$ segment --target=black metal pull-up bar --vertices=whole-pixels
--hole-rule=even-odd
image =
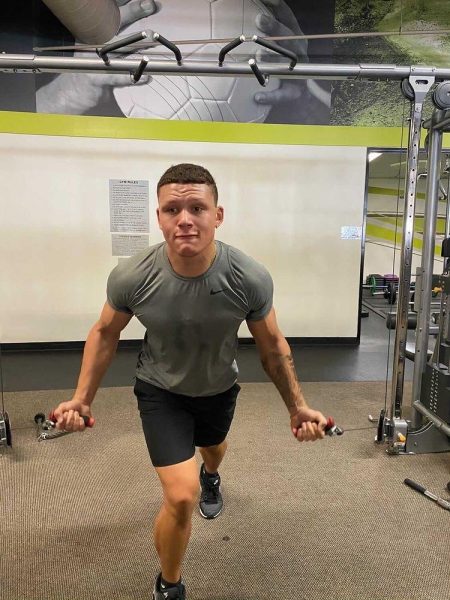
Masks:
[[[97,48],[96,51],[97,55],[104,61],[106,65],[110,64],[108,56],[108,53],[118,49],[124,48],[136,42],[147,38],[147,35],[145,31],[142,31],[116,40],[116,41],[106,44],[100,48]]]

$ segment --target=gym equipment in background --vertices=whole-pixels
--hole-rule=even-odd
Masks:
[[[450,213],[448,195],[445,238],[442,244],[443,272],[437,279],[433,272],[440,177],[440,166],[443,133],[450,130],[450,82],[442,82],[433,91],[434,110],[431,118],[422,125],[429,130],[426,144],[428,148],[427,185],[423,232],[423,248],[421,266],[417,269],[414,296],[414,307],[416,311],[415,351],[407,353],[406,346],[410,301],[410,288],[415,202],[415,191],[422,109],[424,96],[411,87],[408,98],[411,102],[410,140],[408,152],[408,173],[405,200],[399,298],[396,319],[396,333],[390,409],[380,411],[376,440],[379,444],[387,440],[389,454],[405,454],[450,451],[450,268]],[[404,408],[404,364],[406,357],[414,360],[413,382],[410,403],[412,411],[409,416]],[[440,292],[440,311],[435,316],[436,338],[433,351],[429,353],[430,311],[433,294],[437,297]]]
[[[369,274],[366,279],[366,284],[362,286],[365,289],[369,289],[372,297],[382,296],[387,300],[389,304],[394,304],[397,298],[398,284],[399,279],[397,275],[391,274],[382,275],[380,274]]]

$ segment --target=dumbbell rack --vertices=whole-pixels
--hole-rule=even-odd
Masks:
[[[362,286],[362,287],[370,290],[371,296],[383,296],[387,300],[389,304],[395,304],[397,297],[399,276],[389,274],[385,275],[377,274],[369,274],[366,279],[366,284]]]

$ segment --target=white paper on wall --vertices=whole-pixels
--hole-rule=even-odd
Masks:
[[[110,179],[109,183],[110,205],[110,231],[113,233],[123,232],[132,233],[149,233],[149,182],[146,180],[132,180]]]
[[[117,234],[111,234],[112,242],[112,256],[129,257],[143,250],[149,246],[149,235],[139,235]]]
[[[360,226],[342,226],[341,229],[341,239],[346,240],[350,239],[355,240],[360,240],[362,237],[362,227]]]

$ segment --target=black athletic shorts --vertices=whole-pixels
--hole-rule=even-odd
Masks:
[[[195,447],[207,447],[222,443],[225,439],[231,425],[235,409],[237,396],[241,388],[237,383],[224,392],[213,396],[201,397],[192,397],[174,393],[160,388],[136,378],[134,392],[137,398],[144,433],[152,464],[156,467],[168,466],[185,461],[193,457],[195,453]]]

